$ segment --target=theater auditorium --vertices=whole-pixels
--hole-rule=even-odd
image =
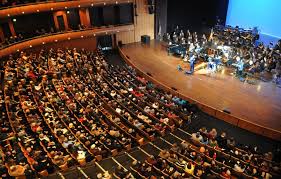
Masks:
[[[31,179],[35,178],[74,179],[183,179],[195,178],[210,179],[281,179],[281,15],[280,11],[281,1],[276,0],[105,0],[0,0],[0,170],[0,179]]]

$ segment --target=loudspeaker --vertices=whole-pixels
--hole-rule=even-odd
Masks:
[[[122,47],[123,43],[122,45],[122,41],[118,41],[118,46],[121,47]]]
[[[149,44],[150,42],[150,36],[146,35],[142,35],[144,36],[141,36],[141,42],[145,44]]]
[[[154,14],[154,5],[153,7],[152,5],[148,7],[149,14]]]

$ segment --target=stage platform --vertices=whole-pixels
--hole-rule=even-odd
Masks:
[[[151,40],[150,44],[133,43],[122,46],[119,50],[121,55],[125,61],[135,67],[138,72],[161,87],[174,93],[185,99],[197,104],[203,111],[211,115],[234,125],[264,136],[281,141],[281,88],[270,82],[266,82],[258,81],[254,84],[239,81],[235,76],[229,74],[232,70],[227,68],[215,74],[207,74],[197,65],[197,71],[192,75],[187,75],[177,70],[177,64],[188,68],[189,64],[183,62],[180,58],[172,56],[168,56],[165,46],[160,42]],[[222,111],[226,109],[230,114]]]

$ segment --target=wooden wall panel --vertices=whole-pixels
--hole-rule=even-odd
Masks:
[[[117,41],[122,41],[123,44],[131,43],[133,42],[137,42],[141,41],[141,36],[144,35],[148,35],[152,38],[150,39],[154,39],[154,14],[149,14],[148,9],[147,0],[136,0],[137,6],[136,12],[138,16],[134,16],[134,32],[125,32],[117,34],[117,38],[116,36]]]
[[[89,9],[87,8],[80,8],[79,11],[80,20],[81,24],[87,27],[90,27],[91,25],[89,13]]]

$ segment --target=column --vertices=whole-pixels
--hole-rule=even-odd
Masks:
[[[16,34],[13,23],[11,19],[8,20],[8,26],[9,24],[10,31],[12,35],[12,36],[16,36]]]
[[[87,28],[91,27],[90,17],[89,13],[89,9],[87,8],[81,8],[79,9],[80,23],[82,24]]]

